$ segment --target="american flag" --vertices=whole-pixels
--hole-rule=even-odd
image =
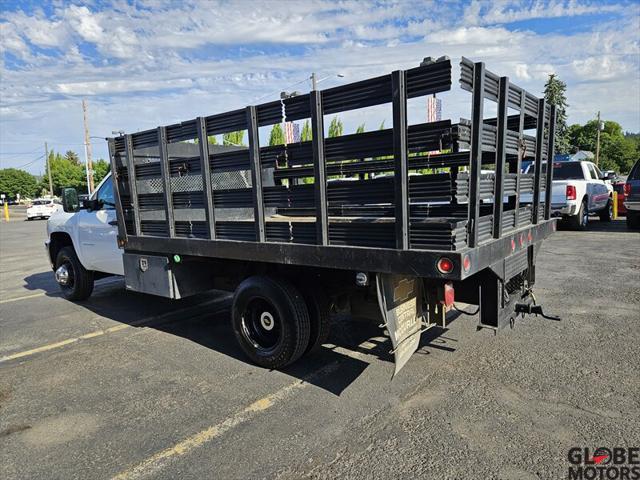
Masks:
[[[441,120],[442,113],[441,108],[441,99],[436,98],[435,95],[427,97],[427,121],[428,123],[432,122],[436,122]]]
[[[286,122],[284,130],[285,130],[285,144],[300,142],[300,129],[298,124],[293,122]]]

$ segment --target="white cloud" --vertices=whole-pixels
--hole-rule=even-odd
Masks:
[[[540,94],[548,74],[554,72],[568,84],[569,122],[583,122],[599,110],[631,131],[640,130],[640,50],[637,31],[640,14],[624,17],[614,24],[601,24],[589,31],[565,35],[561,33],[540,34],[530,31],[512,31],[502,23],[528,15],[542,15],[537,1],[525,8],[506,3],[494,5],[476,1],[460,11],[433,3],[404,2],[375,4],[348,0],[338,3],[327,1],[307,2],[257,3],[247,12],[246,3],[210,2],[204,0],[177,5],[150,1],[133,4],[118,1],[109,9],[62,4],[49,19],[39,11],[30,16],[20,12],[3,12],[1,48],[25,62],[17,66],[3,64],[0,85],[0,152],[24,150],[46,138],[58,151],[82,142],[81,97],[89,98],[92,135],[107,135],[113,130],[135,131],[245,106],[268,92],[276,93],[306,78],[312,70],[323,76],[340,72],[347,76],[343,79],[331,78],[322,83],[323,88],[417,65],[426,56],[449,55],[455,63],[463,55],[483,62],[496,74],[505,75],[534,94]],[[445,114],[453,118],[469,115],[467,92],[452,93],[445,97]],[[345,120],[347,130],[363,121],[372,129],[383,119],[390,123],[389,109],[383,108],[371,115],[357,113]],[[575,15],[600,5],[552,1],[550,15]],[[106,156],[106,147],[100,141],[95,147],[96,155]],[[310,85],[304,81],[290,89],[306,91]],[[456,79],[459,69],[454,68],[454,91],[458,91]],[[57,50],[44,53],[33,46]],[[21,148],[12,142],[26,142]]]

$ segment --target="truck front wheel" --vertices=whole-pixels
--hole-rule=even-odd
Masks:
[[[248,278],[241,283],[234,294],[232,309],[232,324],[235,336],[245,354],[257,365],[271,369],[282,368],[300,358],[309,344],[310,330],[309,314],[303,296],[291,283],[284,279],[259,275]]]
[[[63,295],[66,299],[75,301],[87,299],[92,293],[94,285],[94,279],[93,272],[86,270],[82,265],[77,257],[75,250],[70,246],[66,246],[59,250],[56,258],[55,279],[60,287]]]

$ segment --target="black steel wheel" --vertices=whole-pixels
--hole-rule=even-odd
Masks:
[[[55,277],[64,297],[69,300],[85,300],[91,295],[94,285],[94,277],[93,272],[86,270],[80,262],[73,247],[68,246],[61,249],[58,253],[56,258]]]
[[[306,303],[310,319],[310,335],[309,344],[305,353],[316,351],[328,340],[331,328],[330,315],[330,307],[328,299],[323,289],[319,286],[307,286],[302,289],[302,293]]]
[[[232,323],[235,336],[245,354],[257,365],[272,369],[281,368],[296,361],[305,351],[309,343],[310,325],[309,314],[302,295],[291,283],[284,279],[267,276],[254,276],[242,281],[234,295],[232,310]]]

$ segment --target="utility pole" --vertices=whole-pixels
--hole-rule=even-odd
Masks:
[[[49,193],[52,198],[53,196],[53,188],[52,179],[51,168],[48,150],[47,142],[45,141],[44,145],[45,149],[45,156],[48,174],[49,186]]]
[[[310,78],[312,82],[312,90],[316,90],[317,88],[317,77],[315,72],[312,72]]]
[[[87,110],[87,103],[85,99],[82,100],[83,114],[84,124],[85,146],[86,170],[87,179],[87,183],[88,193],[91,194],[94,189],[94,185],[92,163],[92,155],[89,131],[88,123]]]
[[[597,118],[597,139],[596,150],[595,163],[597,167],[599,165],[600,145],[600,134],[601,128],[600,111],[598,111]]]

